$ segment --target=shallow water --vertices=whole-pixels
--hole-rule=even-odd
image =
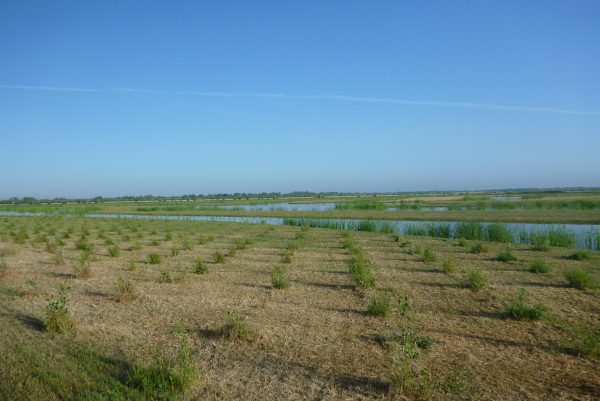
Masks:
[[[335,209],[335,203],[297,203],[282,202],[278,203],[253,204],[237,205],[218,205],[214,207],[218,209],[230,210],[261,211],[326,211]]]
[[[517,200],[521,200],[522,198],[522,196],[493,196],[489,197],[493,200],[500,201],[506,201]]]
[[[573,234],[576,240],[576,248],[589,249],[589,235],[600,232],[600,225],[584,224],[552,224],[530,223],[502,223],[513,235],[515,239],[514,243],[519,243],[520,233],[548,232],[550,230],[563,230]],[[144,219],[199,221],[234,222],[243,223],[279,225],[284,225],[284,219],[276,217],[248,217],[226,216],[197,216],[163,215],[123,214],[86,214],[82,217],[91,218],[119,218]],[[455,221],[447,222],[431,221],[385,220],[371,220],[378,225],[392,225],[397,233],[404,234],[409,226],[426,226],[430,224],[448,224],[452,230],[461,222]],[[52,216],[51,214],[37,213],[25,213],[0,211],[0,216]],[[343,222],[353,224],[362,221],[361,219],[314,219],[321,221]],[[592,248],[598,245],[592,241]]]

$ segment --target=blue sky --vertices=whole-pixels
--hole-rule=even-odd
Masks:
[[[0,196],[70,197],[231,192],[292,191],[393,191],[572,186],[600,186],[600,4],[596,1],[507,1],[367,2],[363,1],[235,2],[26,1],[0,2]]]

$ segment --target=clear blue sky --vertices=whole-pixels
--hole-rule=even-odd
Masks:
[[[311,1],[294,2],[228,1],[211,2],[49,1],[0,1],[0,198],[29,195],[35,197],[281,191],[394,191],[566,186],[600,186],[600,2],[596,1]]]

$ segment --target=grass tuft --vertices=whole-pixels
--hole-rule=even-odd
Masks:
[[[550,271],[550,267],[548,265],[544,260],[538,259],[536,260],[535,260],[533,264],[530,266],[529,271],[533,273],[547,273]]]
[[[245,320],[241,319],[238,313],[229,309],[227,312],[228,320],[226,324],[219,330],[221,336],[230,340],[251,341],[255,336],[253,330]]]
[[[205,274],[209,272],[209,268],[208,267],[202,260],[199,259],[195,261],[194,268],[194,273],[197,274]]]
[[[276,289],[283,289],[288,288],[289,284],[287,280],[285,272],[283,268],[279,266],[275,266],[277,267],[274,267],[271,273],[271,279],[272,287]]]
[[[376,297],[371,299],[368,306],[368,313],[373,316],[387,316],[390,311],[390,302],[388,294],[383,292]]]
[[[148,260],[149,264],[153,265],[157,265],[161,263],[161,257],[160,255],[155,253],[152,253],[148,255]]]
[[[511,248],[506,247],[499,252],[497,256],[497,260],[500,261],[505,262],[509,262],[516,261],[517,259],[512,252]]]
[[[571,269],[565,272],[564,275],[568,282],[570,286],[582,290],[591,289],[595,289],[598,285],[590,274],[586,271],[582,269],[576,268],[575,269]]]
[[[125,302],[132,301],[138,298],[139,295],[133,283],[129,280],[122,277],[119,277],[117,280],[114,297],[115,302]]]
[[[482,276],[480,272],[476,270],[473,270],[468,273],[465,285],[472,290],[476,292],[480,290],[485,286],[486,282],[485,278]]]
[[[540,320],[544,316],[546,312],[546,308],[544,306],[540,305],[529,306],[525,304],[525,300],[526,292],[522,288],[517,299],[512,301],[507,310],[506,315],[510,318],[517,320]]]
[[[72,329],[74,325],[69,313],[67,305],[68,303],[67,297],[70,287],[64,284],[60,284],[58,296],[55,298],[47,298],[46,313],[43,323],[43,327],[45,331],[53,333],[64,333]]]

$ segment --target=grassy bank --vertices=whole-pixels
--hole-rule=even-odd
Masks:
[[[482,247],[475,226],[462,229],[474,240],[395,235],[365,231],[345,231],[306,227],[183,221],[92,219],[56,217],[0,217],[0,398],[38,400],[79,399],[182,399],[186,400],[269,399],[311,400],[321,398],[368,400],[403,399],[455,400],[460,399],[593,399],[600,386],[600,324],[597,315],[600,254],[550,246],[538,247],[491,242]],[[49,332],[49,320],[60,317],[71,322],[63,333]],[[503,238],[499,227],[485,234]]]

